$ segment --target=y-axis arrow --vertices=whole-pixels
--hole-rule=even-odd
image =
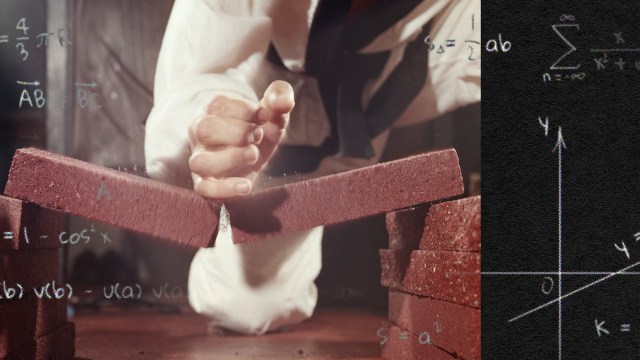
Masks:
[[[562,149],[567,147],[563,138],[561,126],[558,131],[557,140],[553,152],[558,151],[558,348],[559,360],[562,358],[562,279]]]

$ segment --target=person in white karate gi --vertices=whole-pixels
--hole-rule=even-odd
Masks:
[[[480,100],[480,47],[470,41],[480,41],[480,0],[175,0],[158,59],[154,89],[154,106],[146,124],[145,156],[148,175],[156,179],[192,189],[208,199],[226,199],[275,185],[339,172],[378,163],[391,127],[422,122]],[[200,249],[192,261],[189,276],[189,302],[196,312],[209,316],[216,326],[247,334],[260,334],[310,318],[318,299],[314,280],[320,272],[322,227],[284,237],[241,245],[233,245],[228,224],[221,224],[214,248]],[[449,48],[444,43],[453,38],[458,44]]]

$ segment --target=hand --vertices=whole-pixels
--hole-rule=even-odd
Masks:
[[[190,125],[188,135],[192,153],[189,159],[189,165],[194,183],[194,190],[202,196],[213,199],[224,199],[249,193],[256,176],[270,158],[284,135],[291,111],[294,106],[294,96],[292,87],[286,81],[273,81],[258,104],[242,99],[216,95],[208,105],[206,113],[203,117],[197,119]]]

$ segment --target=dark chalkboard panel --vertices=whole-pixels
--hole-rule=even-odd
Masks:
[[[482,4],[483,43],[500,37],[511,44],[509,51],[484,52],[482,62],[482,168],[483,176],[482,325],[483,359],[556,359],[560,356],[565,359],[636,359],[640,357],[640,274],[640,263],[640,243],[634,235],[640,231],[638,204],[640,197],[640,108],[637,102],[640,86],[640,1],[592,1],[534,2],[490,1]],[[516,320],[509,321],[546,303],[549,305]],[[560,311],[558,302],[560,281],[562,298]],[[560,129],[562,136],[561,149],[557,146]],[[501,275],[492,272],[515,272],[519,274]],[[627,267],[628,274],[613,274]],[[551,272],[532,275],[520,272]],[[578,275],[573,272],[598,272]]]

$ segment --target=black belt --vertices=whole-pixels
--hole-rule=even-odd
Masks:
[[[310,32],[305,65],[306,73],[317,78],[322,101],[331,126],[331,134],[320,147],[304,145],[281,145],[265,170],[268,175],[281,176],[285,174],[313,172],[325,156],[336,155],[368,159],[374,155],[371,140],[390,126],[406,108],[424,86],[427,74],[428,49],[423,41],[428,32],[428,24],[424,26],[421,35],[407,44],[403,58],[371,99],[366,110],[361,104],[363,89],[368,82],[379,77],[390,55],[390,51],[362,54],[357,52],[404,17],[419,4],[421,0],[405,0],[387,1],[349,22],[345,20],[351,1],[337,0],[324,0],[319,3]],[[266,58],[277,64],[284,65],[272,45]]]

